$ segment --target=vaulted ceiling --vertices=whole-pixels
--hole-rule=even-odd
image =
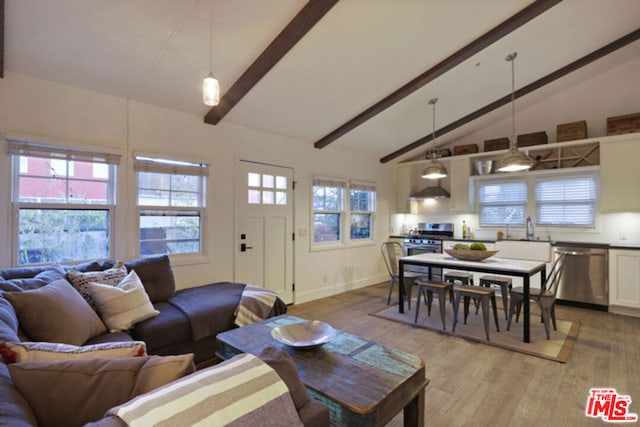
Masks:
[[[4,70],[71,85],[197,115],[212,124],[228,122],[290,137],[320,149],[340,148],[376,156],[383,162],[396,161],[419,153],[431,139],[432,123],[428,98],[439,97],[437,125],[440,145],[473,130],[481,116],[496,110],[507,101],[511,86],[511,69],[504,56],[517,50],[517,87],[522,97],[549,81],[562,78],[582,66],[586,76],[640,54],[640,0],[480,0],[265,0],[4,0],[4,53],[0,48],[0,74]],[[220,81],[223,97],[220,106],[210,109],[201,102],[201,81],[209,71],[210,52],[213,56],[213,72]],[[213,28],[213,50],[209,45]]]

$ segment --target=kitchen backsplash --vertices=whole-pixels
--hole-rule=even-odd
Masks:
[[[640,213],[605,213],[598,215],[598,223],[595,229],[564,227],[549,227],[535,226],[535,235],[543,240],[584,242],[632,245],[640,245]],[[430,214],[391,214],[389,229],[390,235],[403,235],[415,228],[419,222],[450,222],[454,224],[454,238],[462,238],[462,232],[461,228],[463,219],[471,230],[471,238],[479,239],[494,240],[498,231],[506,232],[506,227],[488,227],[480,228],[478,224],[478,216],[474,214],[454,215]],[[515,239],[525,238],[525,227],[510,227],[511,237]]]

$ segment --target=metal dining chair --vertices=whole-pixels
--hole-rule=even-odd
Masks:
[[[566,254],[563,253],[555,260],[544,284],[542,288],[530,288],[530,301],[536,302],[540,309],[542,319],[545,329],[547,339],[550,339],[550,332],[549,323],[552,322],[554,330],[557,330],[556,326],[555,309],[557,289],[563,274],[563,270]],[[516,314],[516,322],[517,324],[524,298],[524,287],[515,287],[509,290],[511,299],[507,327],[509,332],[513,315]]]
[[[388,272],[390,277],[391,282],[388,296],[387,305],[390,304],[391,297],[395,284],[399,279],[399,268],[398,255],[402,253],[402,246],[397,242],[390,241],[382,243],[381,248],[382,255]],[[417,279],[422,279],[424,275],[420,273],[405,271],[404,274],[404,284],[406,300],[408,304],[408,308],[411,309],[411,299],[412,289]]]

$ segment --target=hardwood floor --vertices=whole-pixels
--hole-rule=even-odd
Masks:
[[[584,413],[590,387],[610,387],[631,398],[630,412],[640,414],[640,319],[595,311],[563,306],[557,307],[556,318],[579,321],[581,325],[576,344],[567,364],[550,361],[374,317],[369,315],[385,308],[389,283],[385,283],[302,304],[289,307],[289,314],[312,320],[324,320],[336,328],[418,355],[425,362],[427,377],[431,380],[426,390],[426,425],[431,426],[569,426],[604,425],[602,419],[588,419]],[[391,421],[390,426],[402,426],[402,418],[398,416]],[[542,335],[531,339],[545,339]]]

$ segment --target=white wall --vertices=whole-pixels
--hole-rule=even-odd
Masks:
[[[234,238],[233,234],[235,165],[240,158],[292,167],[297,185],[295,193],[295,229],[308,231],[311,227],[310,196],[312,174],[321,174],[376,182],[378,200],[374,243],[366,246],[315,252],[310,251],[309,234],[296,238],[294,257],[295,261],[296,303],[379,282],[386,279],[386,272],[380,258],[379,244],[387,238],[390,213],[395,207],[395,174],[393,165],[381,165],[376,158],[357,155],[331,147],[319,151],[310,143],[225,123],[215,126],[203,124],[203,118],[72,87],[12,73],[5,73],[5,78],[0,80],[0,132],[21,133],[68,142],[72,145],[96,145],[121,151],[123,158],[122,165],[131,165],[133,151],[164,153],[182,158],[204,159],[211,164],[206,241],[208,258],[195,264],[173,262],[178,287],[183,288],[216,281],[233,280]],[[123,260],[133,259],[137,245],[135,233],[130,232],[135,226],[135,189],[130,168],[121,167],[119,191],[118,222],[124,226],[117,231],[116,257]],[[10,177],[8,157],[4,146],[0,158],[0,207],[0,241],[10,242]],[[0,267],[10,266],[10,247],[9,243],[0,245]]]

